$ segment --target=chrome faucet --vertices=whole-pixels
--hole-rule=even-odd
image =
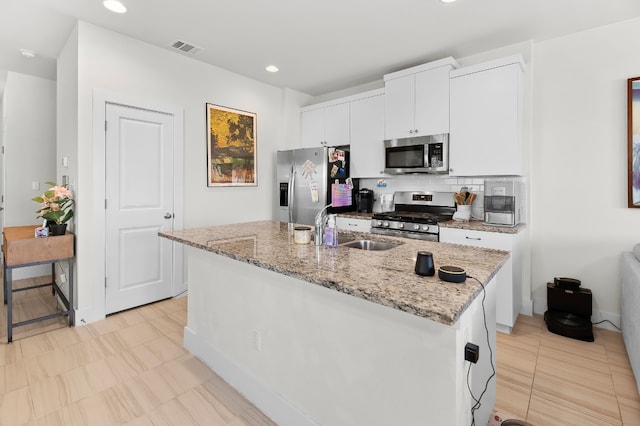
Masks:
[[[314,241],[316,246],[322,245],[324,241],[324,226],[327,220],[326,210],[333,205],[330,203],[324,207],[316,214],[314,223],[315,225],[315,234]]]

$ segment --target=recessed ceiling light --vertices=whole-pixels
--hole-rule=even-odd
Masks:
[[[111,11],[115,13],[119,13],[121,14],[126,12],[127,10],[124,4],[117,0],[104,0],[103,3],[104,7]]]
[[[441,0],[441,2],[446,3],[451,3],[457,1],[455,0]]]
[[[25,57],[25,58],[32,59],[36,57],[37,55],[38,54],[34,51],[27,49],[20,49],[20,51],[21,55]]]
[[[270,65],[265,68],[268,72],[270,72],[274,73],[279,71],[278,67],[274,65]]]

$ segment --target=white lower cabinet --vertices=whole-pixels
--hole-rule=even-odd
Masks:
[[[337,218],[337,226],[338,230],[350,231],[365,232],[370,232],[371,228],[371,221],[366,219],[357,219],[348,217],[340,216],[340,214]]]
[[[510,334],[521,308],[522,292],[522,244],[521,240],[523,232],[514,234],[440,227],[440,242],[459,244],[478,247],[502,250],[511,252],[511,256],[507,262],[500,270],[497,277],[496,316],[497,330]]]

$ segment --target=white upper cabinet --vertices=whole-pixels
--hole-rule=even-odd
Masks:
[[[449,79],[451,70],[458,66],[452,57],[444,59],[385,75],[385,139],[393,139],[437,134],[449,132]]]
[[[350,131],[349,102],[344,102],[331,105],[315,106],[302,109],[301,116],[301,135],[302,139],[301,143],[303,147],[334,146],[345,145],[349,144],[350,136]]]
[[[383,175],[384,163],[384,89],[378,89],[301,108],[301,147],[335,146],[350,145],[350,177],[377,177]]]
[[[384,165],[384,90],[367,92],[362,99],[350,101],[351,137],[350,149],[351,153],[350,173],[352,177],[364,178],[369,177],[378,177],[383,175]]]
[[[452,67],[445,66],[422,72],[415,74],[416,91],[415,104],[415,130],[419,135],[431,135],[445,133],[449,133],[450,124],[449,121],[449,102],[450,98],[449,85],[442,82],[448,82]]]
[[[522,82],[525,63],[520,55],[456,70],[451,72],[450,89],[450,132],[449,147],[450,175],[459,176],[512,175],[522,175],[524,171],[522,147],[523,143],[523,97]]]
[[[415,92],[415,74],[405,76],[393,79],[385,82],[385,139],[390,139],[413,136],[415,128],[415,108],[414,104]]]
[[[325,118],[324,108],[320,108],[301,112],[301,143],[303,147],[315,147],[321,145],[325,138],[324,136]]]

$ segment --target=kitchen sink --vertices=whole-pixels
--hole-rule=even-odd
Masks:
[[[338,233],[338,245],[342,245],[348,242],[354,241],[357,238],[353,236],[345,234]]]
[[[338,245],[342,245],[345,243],[350,242],[355,240],[356,238],[355,236],[346,234],[338,233]],[[312,242],[315,238],[315,233],[311,236]]]
[[[342,246],[347,247],[354,248],[371,251],[378,251],[389,250],[401,244],[398,243],[394,243],[377,241],[362,239],[341,244]]]

